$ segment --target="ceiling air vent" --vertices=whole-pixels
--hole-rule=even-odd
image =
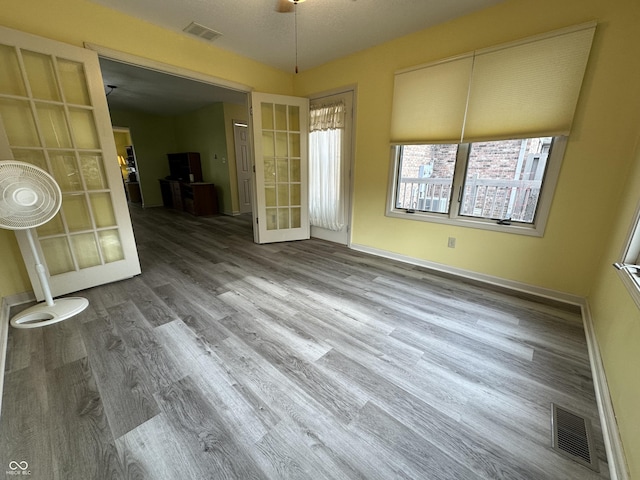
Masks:
[[[593,454],[594,446],[590,420],[557,405],[552,403],[552,446],[556,451],[593,470],[598,471],[597,457]]]
[[[183,29],[184,32],[188,33],[203,39],[207,41],[213,41],[222,35],[222,34],[202,25],[195,22],[193,22]]]

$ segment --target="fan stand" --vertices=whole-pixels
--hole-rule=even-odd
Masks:
[[[26,309],[13,317],[9,322],[13,327],[26,329],[47,326],[64,320],[76,315],[86,309],[89,303],[87,299],[80,297],[70,297],[60,298],[53,300],[47,278],[45,269],[40,260],[33,238],[32,229],[25,229],[27,236],[34,257],[36,270],[45,297],[45,301]]]

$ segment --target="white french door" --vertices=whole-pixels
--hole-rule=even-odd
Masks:
[[[0,150],[7,159],[27,162],[40,167],[52,174],[60,186],[63,194],[62,208],[55,218],[37,229],[36,244],[47,266],[52,294],[57,296],[140,274],[140,267],[115,146],[97,55],[92,51],[6,28],[0,26]],[[34,261],[24,233],[17,232],[19,245],[37,298],[41,300],[43,296],[34,266]]]
[[[255,169],[255,190],[256,208],[254,214],[254,238],[257,243],[264,243],[308,239],[310,230],[308,216],[308,138],[309,106],[308,99],[255,92],[251,94],[252,122]]]

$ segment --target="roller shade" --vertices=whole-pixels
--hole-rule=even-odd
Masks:
[[[403,144],[431,142],[450,143],[457,143],[461,138],[466,109],[469,85],[474,56],[470,54],[395,74],[391,137],[394,142]]]
[[[392,144],[458,142],[538,136],[567,135],[570,131],[595,29],[594,22],[478,51],[453,59],[398,72],[395,77],[391,135]]]

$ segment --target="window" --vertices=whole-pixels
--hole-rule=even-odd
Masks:
[[[395,208],[409,211],[447,213],[449,209],[456,161],[458,149],[458,145],[407,145],[397,149],[399,166],[397,178]]]
[[[567,138],[570,132],[595,29],[594,22],[472,52],[396,72],[391,123],[392,171],[387,215],[449,223],[542,236]]]
[[[564,142],[564,137],[535,137],[535,138],[456,144],[401,145],[393,148],[396,169],[393,173],[394,183],[391,194],[393,204],[387,211],[388,216],[405,217],[414,219],[535,235],[541,234],[553,193]]]
[[[634,222],[631,227],[627,242],[620,257],[621,261],[614,264],[624,284],[638,307],[640,309],[640,204],[637,209]]]

